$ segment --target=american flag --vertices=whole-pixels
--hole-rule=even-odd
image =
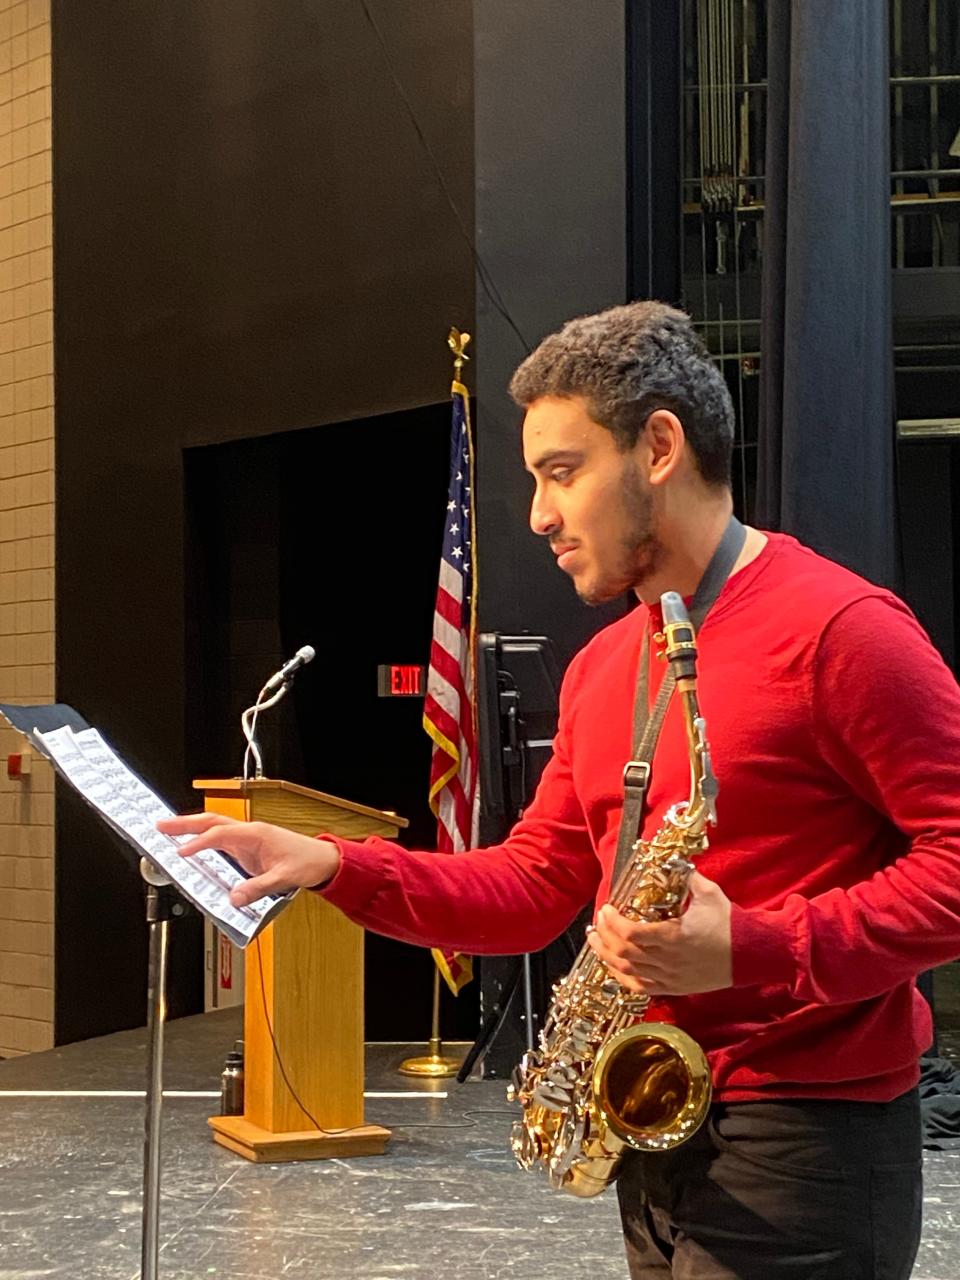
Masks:
[[[438,819],[438,849],[455,854],[476,844],[477,755],[475,691],[475,650],[476,612],[474,594],[475,568],[472,489],[473,468],[468,391],[462,383],[454,380],[450,477],[423,718],[424,728],[433,741],[429,794],[430,805]],[[472,976],[471,958],[434,949],[433,954],[439,969],[455,994]]]

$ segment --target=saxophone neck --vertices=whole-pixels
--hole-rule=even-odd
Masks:
[[[716,799],[719,787],[713,769],[706,733],[706,724],[699,707],[696,674],[697,650],[695,630],[680,595],[669,591],[661,597],[667,658],[674,675],[677,692],[681,702],[686,731],[691,778],[690,797],[684,814],[684,826],[689,830],[702,831],[706,825],[716,823]]]
[[[698,714],[691,718],[688,728],[688,745],[690,754],[691,792],[687,812],[688,818],[701,829],[708,824],[715,825],[717,821],[716,802],[719,786],[713,770],[709,746],[706,737],[706,726],[704,718]]]

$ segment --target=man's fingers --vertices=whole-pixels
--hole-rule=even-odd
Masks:
[[[610,904],[606,904],[599,910],[596,921],[596,931],[600,936],[607,947],[617,950],[624,946],[635,947],[634,936],[637,931],[637,922],[629,921],[614,908]]]
[[[237,820],[221,814],[204,812],[193,814],[179,815],[159,820],[156,825],[158,830],[165,834],[173,836],[180,835],[199,834],[207,831],[216,826],[237,825]]]
[[[691,898],[709,898],[719,892],[719,887],[714,881],[710,880],[695,870],[690,876],[688,884]]]
[[[273,870],[243,881],[234,887],[230,893],[230,901],[234,906],[241,907],[252,903],[269,894],[286,892],[286,886],[283,880]]]
[[[602,949],[604,959],[616,959],[619,964],[630,966],[642,963],[646,954],[643,950],[620,939],[604,936],[598,928],[591,937],[597,941],[591,942],[595,950]]]
[[[188,857],[205,850],[218,850],[234,856],[244,851],[250,852],[257,839],[251,828],[251,823],[229,823],[212,825],[202,833],[178,846],[178,852],[181,856]],[[230,827],[229,831],[225,830],[225,825]]]
[[[656,951],[675,943],[682,925],[677,919],[658,922],[649,922],[630,920],[623,916],[610,904],[606,904],[598,913],[595,929],[610,948],[624,953]]]
[[[615,975],[621,986],[625,989],[641,995],[652,995],[652,990],[644,982],[635,976],[627,975]]]
[[[177,853],[183,857],[189,857],[201,851],[212,849],[218,849],[222,843],[222,839],[218,838],[217,834],[206,833],[178,846]]]
[[[659,960],[636,949],[626,953],[621,948],[612,949],[603,942],[598,930],[594,930],[588,936],[589,945],[603,962],[619,978],[632,975],[645,979],[656,980],[666,976],[666,972]]]

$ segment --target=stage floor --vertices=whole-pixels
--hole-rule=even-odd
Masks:
[[[213,1144],[205,1119],[217,1109],[216,1098],[169,1097],[164,1105],[160,1277],[165,1280],[229,1277],[233,1280],[340,1280],[393,1280],[398,1277],[468,1280],[625,1280],[614,1193],[586,1203],[548,1191],[539,1177],[517,1171],[506,1145],[511,1116],[500,1081],[424,1082],[396,1075],[400,1059],[423,1046],[372,1045],[368,1051],[368,1091],[405,1092],[406,1097],[368,1097],[367,1117],[394,1131],[386,1156],[296,1164],[254,1165]],[[14,1091],[142,1090],[145,1068],[145,1032],[122,1033],[0,1064],[0,1280],[68,1277],[72,1280],[137,1280],[140,1274],[140,1217],[144,1104],[139,1097],[17,1096]],[[960,1151],[927,1154],[924,1237],[914,1280],[955,1280],[960,1273]],[[224,1054],[241,1033],[239,1011],[229,1010],[173,1022],[166,1031],[165,1089],[216,1091]]]

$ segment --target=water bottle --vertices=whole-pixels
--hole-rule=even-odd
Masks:
[[[242,1115],[244,1111],[244,1071],[243,1040],[235,1042],[234,1049],[227,1054],[224,1067],[220,1079],[221,1098],[220,1103],[220,1115]]]

